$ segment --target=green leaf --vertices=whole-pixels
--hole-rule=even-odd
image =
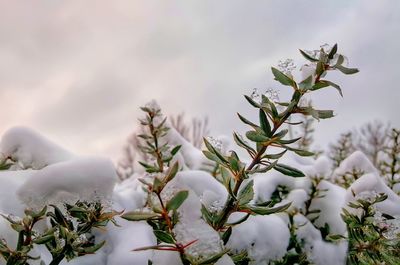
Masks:
[[[315,154],[315,153],[305,150],[293,148],[288,146],[286,146],[284,147],[288,149],[286,150],[289,150],[295,152],[297,155],[302,156],[314,156]]]
[[[295,142],[301,139],[303,137],[299,137],[297,138],[286,140],[281,139],[280,138],[279,143],[284,144],[290,144]]]
[[[274,103],[272,102],[270,102],[269,105],[270,105],[272,118],[275,120],[279,115],[278,111]]]
[[[212,225],[214,224],[216,220],[213,213],[211,212],[202,204],[201,211],[203,219],[205,219],[208,224]]]
[[[250,210],[255,213],[258,214],[263,215],[267,215],[277,213],[284,211],[290,207],[291,203],[288,203],[283,205],[270,208],[264,207],[250,207]]]
[[[228,163],[228,161],[222,154],[221,155],[219,151],[212,146],[206,138],[203,138],[206,148],[212,153],[216,155],[222,162],[227,163]]]
[[[245,149],[251,153],[255,153],[255,150],[244,141],[238,134],[234,132],[233,135],[233,137],[236,143],[237,144],[241,147]]]
[[[219,159],[219,157],[213,153],[209,152],[211,151],[204,150],[202,151],[205,156],[210,160],[220,164],[224,163]]]
[[[274,169],[285,175],[291,176],[294,177],[302,177],[306,176],[299,170],[289,166],[282,164],[278,164],[274,166]]]
[[[266,136],[258,132],[254,131],[249,131],[247,132],[246,133],[246,137],[250,140],[256,142],[265,142],[271,139]]]
[[[157,172],[161,171],[157,168],[153,166],[140,161],[137,162],[144,167],[146,171],[146,172],[151,173]]]
[[[54,205],[49,205],[52,206],[54,209],[54,213],[53,217],[57,223],[71,230],[70,223],[64,216],[62,212],[58,207]]]
[[[162,182],[158,177],[154,177],[154,179],[152,189],[155,193],[160,193],[163,188],[165,184],[165,183]]]
[[[294,149],[296,150],[293,150],[297,155],[302,156],[313,156],[316,154],[314,153],[306,150],[302,150]]]
[[[229,240],[230,237],[232,233],[232,228],[231,226],[222,234],[221,238],[223,241],[224,245],[226,245]]]
[[[285,150],[279,153],[273,154],[265,154],[262,158],[272,159],[276,160],[274,159],[278,159],[282,157],[287,151],[287,149],[285,149]]]
[[[268,120],[267,116],[263,109],[260,109],[259,112],[259,119],[261,127],[261,128],[267,136],[271,136],[271,127]]]
[[[160,230],[154,230],[153,232],[156,237],[159,241],[171,244],[174,244],[175,242],[175,241],[172,236],[164,231]]]
[[[240,169],[240,163],[238,155],[235,153],[237,152],[231,151],[231,156],[229,158],[229,163],[231,167],[234,171],[239,171]]]
[[[339,85],[336,84],[330,81],[326,80],[321,80],[315,84],[310,90],[318,90],[325,87],[331,86],[337,89],[340,95],[343,97],[342,91]]]
[[[294,150],[294,152],[300,156],[311,156],[315,155],[315,153],[305,150]]]
[[[160,215],[155,213],[148,212],[134,211],[130,211],[132,212],[128,212],[122,215],[121,218],[122,218],[129,221],[138,221],[149,220],[160,217]]]
[[[337,69],[343,73],[347,75],[358,73],[360,71],[356,68],[348,68],[341,65],[337,65],[335,66],[336,68]]]
[[[237,114],[238,116],[241,121],[246,124],[249,125],[254,128],[259,128],[259,126],[248,120],[238,113]]]
[[[101,243],[93,245],[94,246],[82,248],[79,252],[82,253],[88,254],[92,254],[96,252],[98,250],[105,245],[106,241],[102,241]]]
[[[341,89],[340,86],[330,81],[326,80],[325,82],[326,82],[331,86],[337,89],[340,95],[343,97],[343,94]]]
[[[321,119],[325,119],[329,118],[334,117],[333,111],[331,110],[318,110],[314,109],[311,107],[307,107],[305,108],[301,108],[301,113],[303,113],[305,115],[310,115],[314,118],[318,120]]]
[[[247,251],[242,251],[241,253],[235,254],[231,256],[232,260],[234,263],[235,264],[241,264],[245,265],[250,263],[252,261],[248,256],[248,255]]]
[[[338,65],[342,65],[344,61],[344,56],[340,54],[339,53],[338,59],[335,65],[336,68]]]
[[[189,194],[189,192],[187,191],[180,191],[169,201],[168,202],[166,207],[168,211],[175,210],[177,210],[187,198]]]
[[[250,97],[246,95],[244,95],[244,96],[249,103],[253,106],[257,108],[261,108],[261,105],[255,101]]]
[[[300,52],[303,56],[304,57],[308,60],[312,62],[318,62],[319,60],[311,56],[307,53],[302,50],[299,50]]]
[[[242,223],[246,221],[250,216],[250,214],[248,213],[239,219],[231,223],[227,223],[228,226],[234,226]]]
[[[327,83],[326,80],[319,80],[318,82],[313,85],[313,86],[309,89],[313,91],[318,90],[322,88],[330,86],[329,85],[328,81]]]
[[[334,114],[332,110],[316,110],[316,114],[315,116],[313,115],[314,118],[321,119],[326,119],[334,117]]]
[[[176,155],[181,148],[181,145],[178,145],[174,147],[171,151],[172,152],[170,152],[172,156]]]
[[[45,235],[34,239],[33,242],[33,243],[38,244],[45,244],[55,239],[54,235],[52,234],[48,235]]]
[[[25,229],[24,225],[20,224],[11,223],[11,225],[12,229],[19,233],[20,232],[24,231]]]
[[[312,86],[313,76],[311,75],[299,83],[299,88],[303,90],[307,90],[311,89]]]
[[[253,199],[254,195],[253,186],[254,182],[255,181],[251,180],[246,183],[246,185],[239,191],[238,198],[239,204],[240,206],[244,205],[248,203]]]
[[[337,48],[338,48],[337,44],[335,44],[330,51],[328,55],[328,59],[333,59],[335,54],[337,53]]]
[[[284,85],[289,86],[295,87],[296,85],[296,84],[293,79],[284,74],[284,73],[273,67],[271,67],[272,72],[274,76],[277,81]]]
[[[342,235],[338,234],[331,234],[327,235],[326,239],[329,241],[335,241],[343,239],[346,239],[346,237]]]
[[[8,170],[13,164],[14,163],[10,163],[6,161],[1,161],[0,164],[0,170]]]
[[[165,178],[165,181],[168,182],[172,180],[176,175],[179,170],[179,163],[177,162],[176,161],[170,169],[169,169],[168,173]]]
[[[374,202],[377,203],[382,202],[388,198],[388,195],[383,193],[381,193],[375,198]]]
[[[325,70],[325,66],[323,62],[319,61],[317,64],[316,70],[316,74],[320,76]]]
[[[273,137],[275,138],[275,137],[280,139],[284,137],[288,133],[288,129],[284,129],[274,135]]]
[[[225,250],[221,252],[212,256],[209,258],[204,260],[199,263],[196,264],[200,265],[211,265],[215,263],[217,261],[230,250]]]

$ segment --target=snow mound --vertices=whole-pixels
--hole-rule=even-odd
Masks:
[[[345,264],[346,259],[347,247],[347,241],[341,241],[337,243],[332,243],[324,241],[319,230],[313,226],[313,225],[307,218],[299,214],[294,216],[294,220],[295,224],[298,228],[296,234],[297,240],[304,243],[304,248],[307,254],[308,259],[315,265],[338,265]]]
[[[179,191],[184,190],[189,190],[189,196],[180,207],[177,211],[179,215],[179,220],[174,229],[174,233],[178,242],[184,245],[196,240],[196,242],[192,244],[185,249],[185,253],[194,260],[200,262],[223,251],[222,244],[219,234],[202,219],[201,210],[201,200],[197,193],[205,195],[201,188],[207,188],[207,185],[201,187],[194,185],[196,188],[192,190],[191,186],[187,185],[183,179],[191,178],[190,174],[195,175],[199,173],[196,171],[189,171],[182,175],[183,174],[178,175],[170,182],[166,186],[162,192],[161,195],[164,201],[167,201]],[[211,183],[210,187],[215,186],[216,179],[209,178],[207,183]],[[165,265],[171,264],[167,260]],[[197,176],[192,177],[194,180]]]
[[[347,229],[345,224],[341,217],[342,209],[345,205],[345,198],[346,190],[338,186],[327,181],[323,180],[319,184],[316,188],[322,192],[323,197],[312,200],[310,207],[310,210],[320,210],[317,218],[314,223],[317,227],[324,227],[325,223],[329,225],[331,233],[344,235],[346,233]]]
[[[338,168],[334,171],[333,175],[334,179],[335,177],[344,175],[349,172],[356,171],[362,172],[362,174],[374,173],[378,173],[376,169],[366,155],[360,151],[356,151],[353,153],[344,160],[343,160]]]
[[[287,188],[290,191],[296,189],[300,189],[304,190],[308,193],[310,189],[311,185],[311,180],[307,177],[303,177],[295,178],[281,174],[282,173],[272,171],[265,174],[258,174],[253,177],[254,183],[254,201],[257,203],[261,203],[266,202],[270,200],[273,193],[279,186]]]
[[[13,127],[5,132],[0,143],[0,152],[4,158],[10,157],[13,161],[18,161],[23,168],[41,169],[48,165],[72,159],[74,155],[68,151],[49,140],[30,128],[22,127]]]
[[[18,197],[28,206],[34,208],[41,208],[45,204],[61,202],[75,202],[78,200],[88,201],[97,200],[110,200],[117,177],[114,166],[110,160],[106,158],[96,157],[83,157],[67,161],[53,164],[34,172],[24,184],[17,191]]]
[[[238,253],[244,250],[248,251],[249,257],[253,260],[251,264],[268,264],[269,261],[277,260],[281,258],[286,254],[286,250],[289,244],[290,233],[287,225],[281,218],[276,215],[268,215],[266,216],[250,216],[247,221],[233,227],[232,234],[228,242],[227,247],[232,250]]]
[[[379,211],[393,216],[400,215],[400,197],[387,186],[384,182],[381,177],[376,174],[371,173],[363,176],[355,181],[349,188],[346,193],[346,202],[352,202],[358,199],[372,199],[376,194],[380,193],[384,193],[389,197],[383,201],[376,204],[376,207]],[[351,207],[349,210],[353,211]]]

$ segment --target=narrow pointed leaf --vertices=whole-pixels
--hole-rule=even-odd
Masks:
[[[291,176],[294,177],[302,177],[306,176],[299,170],[289,166],[282,164],[278,164],[274,166],[274,169],[285,175]]]
[[[267,136],[271,136],[271,127],[268,120],[267,116],[262,108],[261,110],[260,108],[259,113],[259,119],[261,127],[261,128]]]
[[[272,72],[276,80],[282,84],[287,86],[291,86],[294,87],[295,85],[295,83],[293,79],[284,74],[284,73],[273,67],[271,67]]]
[[[189,192],[187,191],[180,191],[169,201],[168,202],[166,207],[168,211],[175,210],[177,210],[187,198],[189,194]]]
[[[360,71],[356,68],[348,68],[341,65],[336,65],[336,68],[343,73],[347,75],[358,73]]]
[[[299,50],[300,52],[303,56],[304,57],[308,60],[312,62],[318,62],[319,60],[311,56],[306,52],[302,50]]]
[[[249,131],[247,132],[246,133],[246,137],[250,140],[256,142],[265,142],[271,139],[266,136],[262,134],[255,131]]]
[[[157,239],[162,242],[172,244],[176,243],[172,236],[164,231],[160,230],[154,230],[153,232]]]
[[[150,220],[156,218],[160,216],[159,214],[149,212],[131,211],[132,212],[127,212],[120,217],[129,221],[135,221]]]

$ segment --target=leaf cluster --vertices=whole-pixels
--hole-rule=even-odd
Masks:
[[[387,199],[387,195],[381,193],[370,199],[358,199],[354,202],[349,203],[349,207],[357,210],[359,214],[352,213],[345,209],[343,209],[342,218],[347,225],[348,233],[348,241],[349,243],[347,264],[400,264],[400,252],[399,254],[400,239],[398,235],[396,239],[387,238],[385,234],[388,228],[379,224],[375,220],[376,209],[375,205]],[[382,217],[385,219],[393,219],[395,218],[382,212]]]
[[[167,142],[159,141],[166,136],[169,130],[165,123],[166,123],[167,118],[163,116],[159,107],[148,105],[150,106],[141,107],[141,110],[145,112],[145,117],[139,120],[141,125],[145,128],[144,133],[137,135],[138,139],[140,143],[139,148],[143,153],[149,155],[154,162],[139,162],[145,169],[147,173],[163,172],[166,165],[169,165],[175,154],[179,151],[180,147],[179,145],[171,149]]]
[[[95,243],[94,238],[91,234],[92,228],[98,228],[105,227],[109,221],[116,223],[114,217],[120,213],[114,211],[106,212],[103,206],[100,202],[79,202],[72,205],[65,204],[65,212],[55,205],[51,205],[52,210],[48,210],[47,205],[39,211],[35,211],[28,209],[25,210],[25,215],[23,219],[4,215],[3,216],[10,224],[12,229],[19,234],[16,248],[9,246],[5,240],[1,240],[0,245],[0,255],[10,264],[27,265],[30,260],[40,259],[40,257],[31,256],[30,252],[35,245],[45,245],[47,249],[52,255],[52,260],[48,265],[54,265],[59,264],[63,259],[71,260],[79,256],[96,253],[106,242]],[[46,220],[50,223],[50,227],[43,232],[38,232],[35,226],[40,220]],[[40,264],[45,264],[42,260]]]

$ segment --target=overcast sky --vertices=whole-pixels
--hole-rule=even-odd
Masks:
[[[13,125],[26,125],[34,128],[70,149],[79,153],[105,154],[116,158],[128,134],[135,128],[140,106],[154,98],[159,102],[165,113],[178,113],[183,111],[192,116],[209,116],[213,135],[228,134],[240,124],[235,115],[237,111],[257,117],[242,97],[257,86],[260,90],[270,87],[279,88],[273,80],[269,69],[285,58],[301,59],[298,48],[311,50],[325,43],[338,43],[340,52],[348,56],[350,65],[360,68],[360,73],[353,76],[332,75],[331,79],[342,85],[344,99],[333,88],[318,93],[313,101],[321,108],[334,109],[337,116],[333,119],[322,121],[317,125],[317,141],[323,145],[334,140],[340,132],[374,119],[387,120],[399,128],[400,74],[400,0],[363,1],[308,1],[304,0],[282,1],[211,1],[151,1],[102,1],[96,0],[74,1],[70,0],[14,1],[0,0],[0,134]]]

